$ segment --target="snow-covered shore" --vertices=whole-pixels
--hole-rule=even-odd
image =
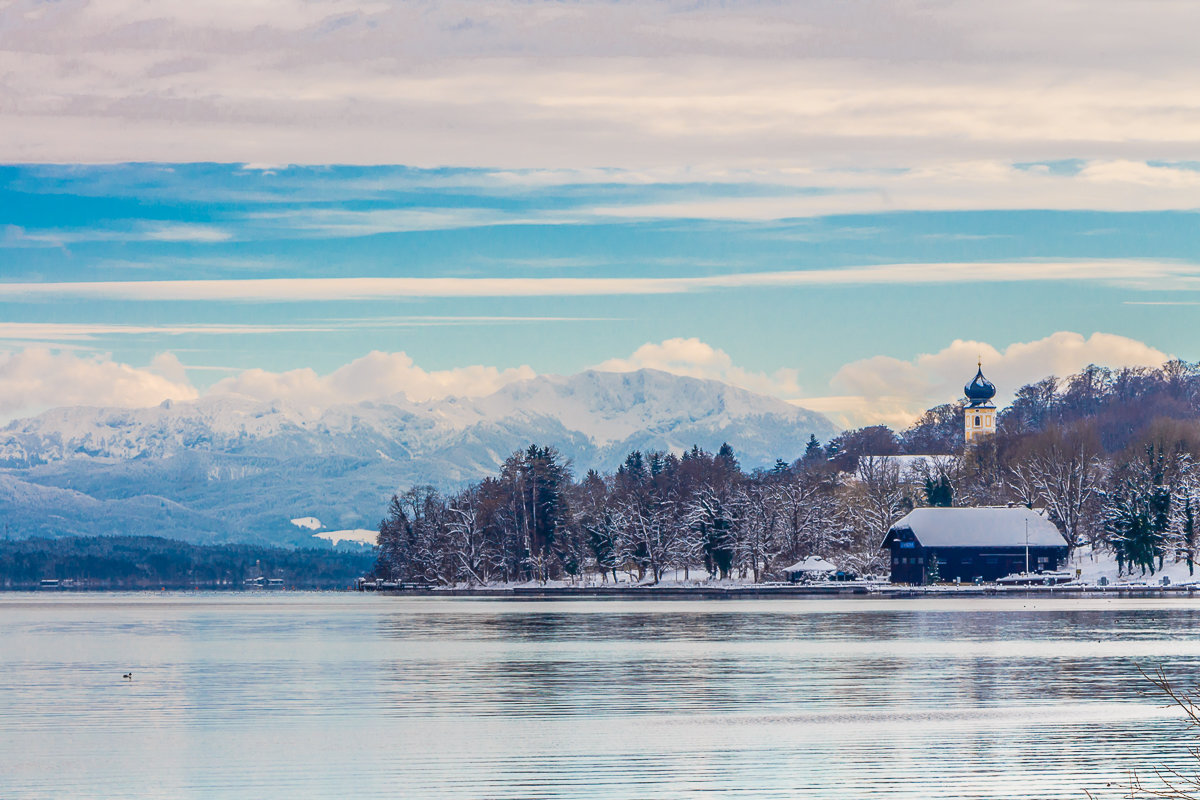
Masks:
[[[1104,582],[1113,587],[1152,584],[1162,585],[1165,577],[1170,585],[1188,584],[1200,581],[1200,564],[1194,571],[1190,570],[1186,562],[1164,562],[1162,569],[1156,569],[1154,573],[1137,569],[1133,570],[1132,574],[1120,574],[1115,556],[1109,551],[1094,552],[1090,547],[1078,547],[1072,554],[1065,569],[1079,575],[1073,583],[1094,586]]]
[[[946,583],[924,586],[893,584],[885,580],[819,581],[795,583],[779,582],[755,582],[749,578],[712,579],[701,567],[668,571],[658,582],[626,572],[601,576],[593,574],[578,578],[543,581],[495,582],[484,586],[466,583],[450,586],[428,586],[381,581],[360,581],[359,590],[447,596],[510,596],[583,597],[594,596],[750,597],[807,595],[957,596],[987,594],[1027,594],[1071,596],[1087,593],[1192,593],[1200,590],[1200,575],[1192,576],[1185,562],[1167,563],[1153,574],[1136,570],[1131,574],[1120,574],[1115,557],[1109,552],[1093,552],[1089,547],[1076,548],[1063,570],[1077,576],[1073,581],[1052,586],[1041,585],[1009,586],[994,584]]]

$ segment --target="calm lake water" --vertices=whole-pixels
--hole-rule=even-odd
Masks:
[[[576,601],[550,602],[397,598],[350,594],[0,594],[0,798],[214,798],[659,798],[705,796],[728,798],[1072,798],[1121,796],[1105,786],[1158,765],[1195,771],[1186,749],[1197,738],[1137,673],[1160,666],[1184,682],[1200,677],[1200,602],[1189,600],[980,600]]]

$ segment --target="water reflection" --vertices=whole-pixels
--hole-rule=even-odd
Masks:
[[[1200,608],[1185,600],[1059,600],[879,601],[852,599],[730,602],[525,602],[407,599],[352,595],[196,595],[0,595],[0,797],[380,797],[497,798],[732,797],[1082,797],[1084,787],[1099,798],[1130,769],[1161,765],[1190,769],[1189,738],[1178,716],[1151,693],[1136,668],[1162,665],[1172,676],[1200,675]]]

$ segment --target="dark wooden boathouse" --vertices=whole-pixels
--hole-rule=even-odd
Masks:
[[[1029,572],[1055,571],[1067,560],[1067,542],[1054,524],[1037,511],[1022,507],[982,507],[978,508],[919,508],[909,513],[890,528],[881,546],[891,552],[891,579],[892,583],[921,584],[930,583],[935,573],[937,581],[994,581],[1007,575],[1026,572],[1027,550]],[[933,567],[934,558],[937,562],[936,573]]]

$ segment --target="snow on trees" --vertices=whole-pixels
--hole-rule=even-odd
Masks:
[[[1123,571],[1154,572],[1173,560],[1194,568],[1200,531],[1200,369],[1196,365],[1172,361],[1160,369],[1090,367],[1067,379],[1048,378],[1017,390],[1014,402],[1001,412],[996,434],[966,447],[952,437],[958,412],[953,405],[935,407],[899,436],[881,425],[844,432],[824,446],[813,436],[794,462],[780,458],[769,468],[746,472],[728,442],[712,453],[695,446],[682,452],[630,452],[612,474],[589,471],[578,483],[554,448],[534,444],[506,459],[496,475],[446,498],[431,487],[417,487],[394,497],[380,529],[377,574],[399,580],[440,584],[595,579],[616,580],[623,573],[648,582],[697,568],[716,579],[774,580],[781,565],[816,556],[829,559],[861,573],[886,570],[879,544],[891,524],[914,506],[1021,505],[1043,509],[1071,544],[1114,552]]]

